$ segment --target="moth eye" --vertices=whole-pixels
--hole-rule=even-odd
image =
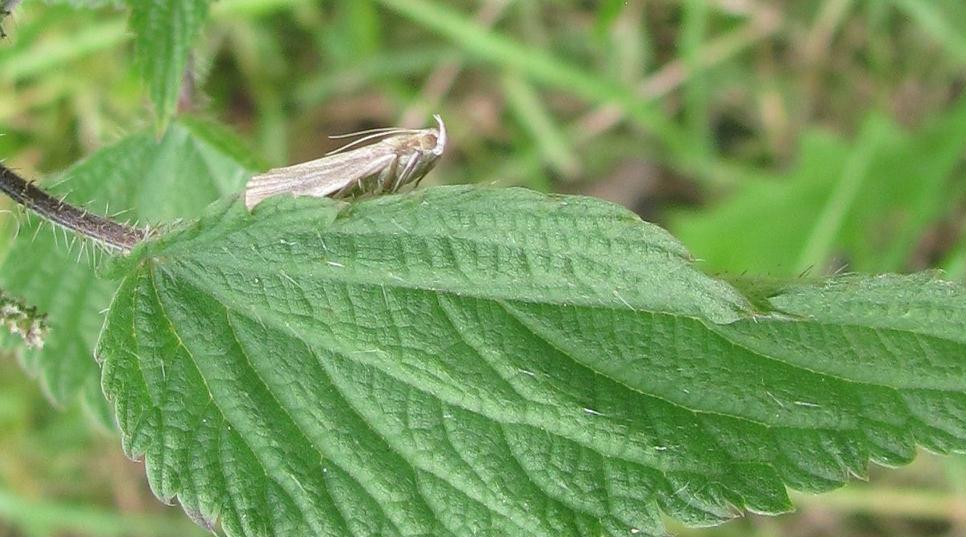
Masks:
[[[420,149],[425,150],[429,150],[435,148],[437,141],[437,136],[434,134],[428,133],[420,137]]]

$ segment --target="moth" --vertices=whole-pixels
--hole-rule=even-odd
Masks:
[[[339,198],[368,194],[394,193],[409,183],[417,184],[432,169],[444,150],[447,140],[446,128],[440,116],[434,115],[438,127],[422,129],[384,128],[331,137],[340,138],[363,135],[363,137],[327,154],[321,158],[292,166],[276,168],[252,177],[245,187],[245,204],[249,210],[268,197],[284,194],[296,196],[330,197]],[[368,145],[362,145],[373,140],[379,140]]]

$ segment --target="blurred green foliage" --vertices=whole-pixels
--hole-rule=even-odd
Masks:
[[[448,155],[426,182],[480,182],[591,194],[622,203],[667,226],[687,243],[708,271],[735,277],[792,277],[850,271],[947,270],[947,278],[966,279],[966,4],[958,0],[824,0],[813,2],[746,0],[553,0],[220,0],[211,4],[197,40],[189,19],[181,36],[154,35],[173,50],[193,42],[193,53],[185,58],[190,84],[178,86],[178,76],[138,61],[134,40],[151,32],[119,2],[27,0],[1,22],[8,35],[0,48],[0,156],[28,177],[50,176],[99,148],[159,124],[176,111],[205,115],[239,133],[265,162],[275,165],[310,159],[334,147],[325,135],[393,124],[422,125],[433,111],[443,115],[454,134]],[[0,360],[0,535],[182,535],[192,531],[179,512],[158,507],[146,487],[141,469],[122,460],[111,432],[92,428],[78,408],[53,409],[11,358]],[[687,535],[966,535],[966,463],[925,457],[903,472],[874,473],[871,484],[853,484],[838,494],[798,499],[802,514],[774,519],[754,517],[713,530],[679,530]],[[4,244],[17,225],[4,217]]]
[[[714,270],[792,276],[810,271],[822,273],[837,269],[865,272],[891,272],[930,269],[939,259],[927,257],[937,253],[920,251],[922,239],[942,219],[956,212],[966,186],[952,174],[961,163],[966,142],[966,98],[918,132],[910,135],[888,119],[873,115],[867,121],[852,144],[826,132],[806,131],[802,136],[796,168],[778,175],[746,181],[728,201],[713,209],[690,210],[673,219],[673,229]]]
[[[119,208],[118,220],[160,224],[194,216],[210,202],[239,191],[253,170],[263,167],[248,153],[236,157],[225,148],[242,146],[217,126],[186,117],[169,124],[163,136],[156,140],[151,132],[134,132],[115,143],[101,149],[67,169],[48,190],[72,203],[85,204],[100,213],[111,214]],[[24,369],[37,376],[46,394],[57,404],[69,404],[80,396],[94,415],[106,424],[114,422],[100,386],[100,370],[91,358],[103,321],[103,313],[108,307],[117,288],[117,282],[98,276],[92,266],[103,253],[86,242],[74,240],[60,230],[51,231],[40,219],[23,217],[18,224],[17,237],[0,264],[0,287],[23,298],[49,316],[50,323],[57,327],[46,339],[44,347],[24,350],[19,354]],[[138,183],[128,185],[130,177],[138,178]]]

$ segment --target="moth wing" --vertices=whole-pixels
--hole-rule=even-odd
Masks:
[[[376,174],[390,165],[398,157],[394,151],[374,151],[374,147],[346,152],[287,167],[276,168],[252,177],[246,185],[245,194],[245,204],[249,210],[268,197],[280,194],[303,195],[322,197],[335,193],[349,186],[354,182]]]

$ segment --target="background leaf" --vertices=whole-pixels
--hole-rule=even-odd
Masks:
[[[149,93],[155,107],[159,126],[163,129],[175,112],[187,68],[192,45],[207,17],[209,0],[128,0],[131,11],[130,24],[136,35],[136,52]]]
[[[141,249],[112,306],[97,355],[103,362],[105,391],[114,402],[127,454],[145,458],[149,481],[159,498],[179,498],[188,514],[210,526],[219,516],[228,535],[491,535],[562,536],[662,534],[661,512],[692,525],[712,524],[735,516],[739,509],[778,514],[791,508],[784,488],[825,491],[866,472],[869,459],[893,465],[911,461],[918,443],[940,452],[966,449],[966,365],[962,361],[966,288],[925,276],[836,279],[822,286],[792,288],[771,297],[772,312],[755,312],[735,290],[694,270],[683,247],[660,229],[613,205],[587,198],[544,196],[519,189],[436,188],[348,205],[328,200],[270,200],[250,215],[237,203],[222,203],[198,223]]]
[[[936,220],[954,209],[964,188],[961,178],[953,174],[966,148],[966,99],[961,99],[956,106],[915,134],[908,134],[890,121],[880,117],[871,117],[853,144],[817,130],[805,134],[796,168],[788,173],[746,181],[740,190],[710,210],[679,212],[669,226],[711,270],[790,277],[811,269],[823,274],[831,263],[856,271],[904,271],[916,267],[913,257],[923,235]]]
[[[174,124],[160,141],[148,133],[136,134],[98,152],[66,171],[52,191],[75,203],[85,204],[96,200],[95,210],[133,209],[119,217],[144,223],[167,222],[177,217],[195,215],[208,203],[228,193],[237,191],[249,174],[249,169],[234,157],[240,150],[229,153],[224,150],[232,142],[196,120]],[[83,391],[87,403],[97,408],[105,406],[98,381],[99,372],[91,354],[103,322],[103,312],[118,284],[97,277],[92,267],[92,256],[96,254],[87,243],[67,247],[73,240],[62,231],[31,219],[21,224],[18,237],[0,267],[0,286],[22,297],[49,315],[50,329],[45,348],[25,351],[22,356],[26,368],[40,376],[45,390],[56,403],[67,404]]]

